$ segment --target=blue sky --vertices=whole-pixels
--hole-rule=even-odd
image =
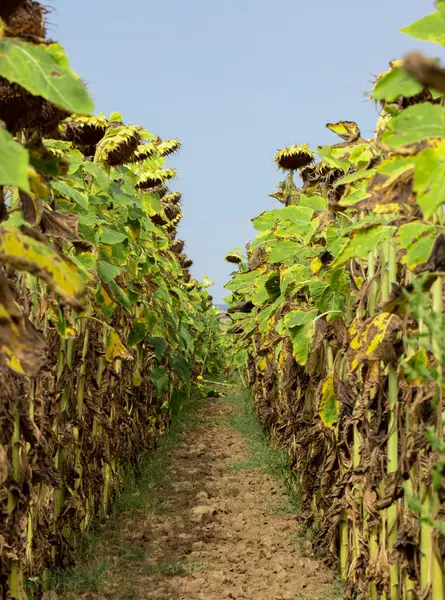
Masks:
[[[370,90],[373,76],[386,69],[390,59],[402,57],[407,50],[426,46],[398,32],[400,28],[434,10],[434,0],[375,0],[368,2],[353,0],[323,0],[304,2],[294,0],[170,0],[166,2],[101,0],[54,0],[55,13],[49,15],[49,36],[64,44],[75,71],[86,80],[99,112],[120,111],[128,123],[145,125],[150,131],[166,139],[173,137],[180,139],[183,145],[182,152],[169,163],[179,170],[179,178],[171,187],[183,193],[183,218],[179,235],[186,240],[188,254],[194,260],[193,275],[201,280],[206,273],[215,283],[211,292],[218,303],[228,294],[223,287],[230,277],[231,267],[224,260],[224,254],[235,246],[242,247],[255,235],[250,220],[263,211],[280,205],[267,195],[274,192],[281,176],[272,160],[276,150],[286,145],[308,143],[312,146],[335,143],[336,137],[325,128],[326,123],[344,119],[357,121],[364,136],[371,136],[377,117],[376,107],[365,99],[365,92]]]

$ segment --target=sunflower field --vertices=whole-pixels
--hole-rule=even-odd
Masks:
[[[257,234],[244,253],[237,248],[225,258],[238,266],[226,288],[230,291],[230,332],[236,341],[235,366],[246,371],[260,420],[275,441],[288,451],[301,497],[301,518],[312,529],[315,548],[330,565],[337,565],[345,582],[345,598],[401,600],[444,599],[445,517],[445,460],[444,427],[445,324],[444,311],[445,239],[444,211],[445,193],[445,71],[436,60],[413,51],[405,59],[391,62],[389,70],[378,77],[370,96],[381,108],[374,139],[364,139],[356,122],[344,121],[326,125],[338,138],[339,142],[312,150],[306,144],[280,150],[274,159],[286,175],[273,196],[285,206],[262,213],[252,220]],[[414,38],[445,46],[445,2],[438,0],[436,11],[402,30]]]
[[[182,214],[180,194],[167,188],[176,171],[165,166],[166,158],[181,147],[177,140],[162,140],[142,127],[124,124],[120,114],[92,116],[94,105],[84,84],[71,69],[62,46],[46,39],[44,7],[36,1],[8,0],[0,6],[0,401],[0,598],[25,599],[25,580],[44,582],[48,568],[68,562],[73,543],[99,515],[107,514],[110,502],[120,486],[124,468],[137,466],[138,457],[151,450],[189,396],[193,378],[219,369],[219,313],[206,289],[212,282],[200,283],[190,276],[191,261],[183,252],[185,243],[175,237]]]

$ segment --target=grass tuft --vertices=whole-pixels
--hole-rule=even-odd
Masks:
[[[250,392],[245,389],[235,395],[226,397],[226,401],[235,405],[235,409],[228,419],[228,425],[247,438],[249,460],[236,463],[231,466],[231,470],[246,470],[259,469],[267,474],[273,475],[280,483],[284,484],[288,492],[287,496],[282,496],[280,507],[271,510],[297,514],[300,510],[300,494],[295,480],[292,476],[290,462],[287,454],[273,444],[259,422]]]

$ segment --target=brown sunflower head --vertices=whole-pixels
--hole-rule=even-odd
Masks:
[[[299,146],[293,145],[279,150],[274,159],[279,168],[280,168],[284,171],[291,171],[299,169],[312,163],[314,159],[314,155],[310,150],[307,144]]]

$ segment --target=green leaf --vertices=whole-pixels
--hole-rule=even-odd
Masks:
[[[312,279],[309,285],[309,290],[314,300],[315,305],[320,312],[337,311],[345,312],[346,306],[345,295],[333,290],[327,282],[315,279]]]
[[[155,389],[156,397],[161,398],[164,393],[168,390],[169,377],[167,372],[163,368],[159,367],[157,370],[150,373],[149,377],[153,384]]]
[[[232,362],[234,367],[239,368],[240,368],[246,365],[248,360],[248,350],[246,349],[242,349],[235,353],[234,357]]]
[[[98,260],[98,271],[101,278],[104,283],[108,284],[116,278],[121,272],[120,268],[112,264],[102,260]]]
[[[89,201],[87,196],[83,193],[74,188],[65,181],[61,180],[56,180],[52,182],[52,188],[59,193],[62,198],[67,198],[72,200],[82,208],[87,211],[89,207]]]
[[[166,303],[170,305],[172,299],[166,281],[160,276],[156,277],[154,281],[158,287],[154,295],[154,297],[158,298],[165,301]]]
[[[181,411],[187,400],[188,396],[187,392],[186,392],[175,387],[172,393],[172,396],[170,401],[171,413],[172,418],[175,419]]]
[[[317,311],[315,310],[306,311],[302,310],[294,310],[286,314],[284,318],[284,324],[286,328],[292,328],[298,326],[309,324],[313,322],[317,315]]]
[[[272,264],[281,263],[290,259],[294,257],[296,253],[299,248],[299,244],[297,242],[289,240],[280,240],[273,246],[270,252],[269,257],[269,262]]]
[[[176,373],[179,379],[185,382],[189,381],[192,375],[192,365],[188,357],[181,351],[174,350],[170,352],[170,364],[172,368]]]
[[[414,270],[417,266],[426,262],[431,254],[435,239],[432,235],[426,237],[422,237],[408,248],[407,253],[401,260],[401,264],[406,264],[410,270]]]
[[[13,38],[3,38],[0,42],[0,75],[10,81],[17,83],[34,95],[40,96],[71,113],[91,114],[94,109],[94,104],[84,84],[63,62],[60,57],[62,51],[60,46],[56,47],[60,59],[54,60],[55,51],[42,45],[37,45]]]
[[[0,126],[0,186],[7,185],[18,187],[26,192],[30,191],[28,176],[29,156],[27,149],[15,140],[11,134],[4,128]]]
[[[129,334],[127,343],[129,347],[133,347],[143,341],[149,331],[149,327],[145,319],[142,318],[137,320],[133,321],[133,331]]]
[[[109,190],[111,185],[111,181],[109,176],[103,166],[96,163],[88,162],[83,162],[83,168],[90,174],[91,174],[96,183],[102,190],[107,191]]]
[[[184,341],[187,351],[193,351],[194,347],[194,340],[187,328],[181,326],[180,331],[180,335],[182,340]]]
[[[401,30],[404,33],[416,39],[420,40],[433,42],[445,46],[445,16],[442,6],[441,10],[430,14]]]
[[[382,142],[390,146],[397,147],[401,147],[428,139],[440,137],[445,137],[445,109],[440,105],[434,105],[430,103],[421,103],[407,108],[398,115],[390,119],[382,136]]]
[[[310,355],[311,345],[314,335],[314,327],[310,324],[308,325],[304,325],[292,327],[287,329],[287,332],[292,342],[293,350],[293,355],[297,363],[303,366],[305,366]]]
[[[340,251],[339,255],[335,259],[330,268],[335,268],[343,265],[353,258],[366,258],[371,250],[375,249],[382,241],[389,239],[396,227],[372,224],[355,230],[350,238]]]
[[[422,211],[424,218],[428,219],[436,210],[440,206],[445,202],[445,141],[437,146],[425,149],[417,155],[415,162],[414,181],[414,186],[413,188],[417,195],[416,199]]]
[[[434,236],[436,229],[434,225],[427,225],[420,222],[413,222],[411,223],[406,223],[400,226],[394,239],[398,247],[406,250],[413,244],[419,241],[419,239],[425,236]]]
[[[132,305],[131,301],[127,295],[114,280],[108,282],[109,289],[117,300],[125,309],[130,310]]]
[[[296,361],[303,366],[307,363],[311,349],[311,345],[314,335],[314,322],[318,311],[314,310],[307,311],[301,310],[294,310],[286,314],[283,320],[286,330],[292,342],[293,354]]]
[[[401,67],[397,67],[392,69],[380,79],[374,88],[371,95],[374,100],[384,100],[391,102],[401,97],[411,97],[419,93],[423,90],[423,86],[419,83]]]
[[[111,245],[118,244],[128,239],[128,236],[125,234],[112,229],[108,229],[100,235],[100,241],[105,244]]]
[[[151,346],[155,349],[155,355],[158,361],[161,359],[167,347],[167,343],[166,340],[161,337],[147,337],[146,339],[146,343]]]
[[[326,201],[323,197],[318,195],[308,196],[300,195],[298,202],[298,206],[304,207],[308,207],[314,211],[321,211],[326,210]]]

